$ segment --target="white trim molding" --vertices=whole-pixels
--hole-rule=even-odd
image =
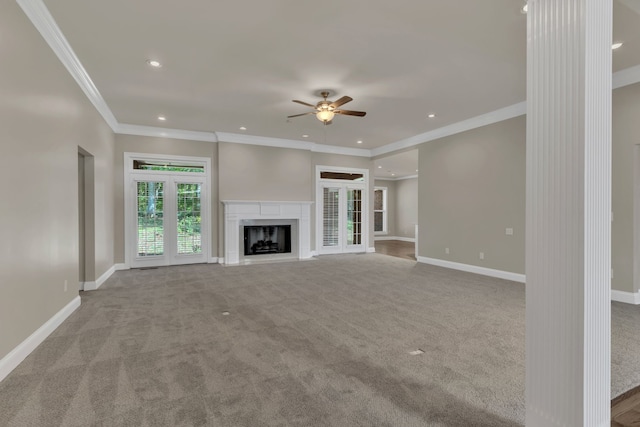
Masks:
[[[218,142],[218,138],[215,132],[188,131],[186,130],[147,126],[136,125],[130,124],[118,124],[114,132],[118,134],[154,137],[160,137],[174,139],[210,142]]]
[[[123,134],[216,142],[220,140],[227,142],[309,150],[314,152],[339,154],[366,157],[373,157],[412,147],[427,142],[526,114],[526,102],[522,102],[480,115],[376,148],[372,150],[328,145],[311,142],[230,133],[202,132],[118,123],[116,118],[50,13],[43,0],[16,0],[24,12],[106,122],[116,134]],[[613,74],[613,89],[640,82],[640,65],[621,70]]]
[[[526,279],[524,274],[521,274],[488,268],[438,259],[418,256],[417,259],[418,262],[442,267],[488,276],[512,281],[516,282],[525,283]]]
[[[411,179],[418,178],[418,175],[416,174],[412,175],[410,175],[406,176],[393,178],[385,177],[375,177],[375,180],[390,181],[398,181]]]
[[[373,156],[377,156],[412,147],[420,144],[484,126],[499,122],[526,114],[526,102],[521,102],[516,104],[449,125],[420,134],[392,143],[371,150]]]
[[[636,305],[640,305],[640,292],[635,292],[635,293],[623,291],[612,289],[611,292],[611,300],[614,301],[619,302]]]
[[[367,253],[375,253],[376,251],[375,252],[375,247],[370,247],[368,248],[367,249]]]
[[[315,250],[320,255],[346,253],[366,253],[371,243],[369,233],[363,231],[360,243],[351,245],[347,244],[347,229],[343,219],[347,217],[347,199],[346,194],[348,190],[362,190],[361,211],[361,224],[362,230],[369,230],[370,218],[369,206],[373,201],[369,200],[373,190],[370,178],[369,169],[338,166],[316,165],[315,170],[316,222],[315,226],[316,246]],[[340,219],[338,223],[338,241],[336,246],[323,246],[323,220],[324,188],[338,189],[338,215]],[[362,181],[322,178],[322,172],[336,172],[362,175]]]
[[[630,67],[619,71],[613,74],[612,87],[613,89],[617,89],[626,86],[640,82],[640,65]]]
[[[356,156],[370,158],[372,155],[371,150],[319,144],[313,142],[260,136],[239,134],[232,133],[216,132],[217,140],[223,142],[264,146],[283,148],[307,150],[314,152]]]
[[[118,126],[118,122],[104,99],[78,58],[42,0],[16,0],[19,5],[35,27],[65,67],[106,122],[114,132]]]
[[[383,241],[396,240],[400,241],[407,242],[415,243],[415,238],[404,237],[394,236],[375,236],[373,241]]]
[[[131,268],[125,263],[115,263],[114,266],[115,271],[129,270]]]
[[[292,233],[292,251],[291,256],[301,260],[311,258],[311,250],[310,246],[311,238],[311,207],[312,201],[264,201],[222,200],[224,207],[224,255],[224,262],[228,265],[235,265],[240,264],[243,251],[241,240],[240,228],[246,220],[293,221],[297,230],[297,238],[295,241]],[[293,249],[294,245],[298,250]]]
[[[84,286],[83,291],[91,291],[96,290],[106,282],[109,278],[116,270],[116,266],[113,265],[95,281],[84,282]]]
[[[220,263],[220,259],[222,258],[216,257],[210,257],[208,263],[211,264],[216,264]]]
[[[4,379],[30,354],[81,305],[81,300],[79,296],[76,297],[46,322],[26,339],[0,360],[0,382]]]
[[[210,257],[211,246],[210,235],[211,219],[210,211],[211,189],[210,185],[212,172],[211,158],[205,157],[156,154],[147,153],[123,152],[124,211],[125,239],[124,253],[127,267],[135,268],[149,266],[207,263]],[[174,250],[166,250],[164,255],[155,257],[138,257],[133,248],[137,246],[136,215],[136,192],[135,183],[139,180],[158,180],[166,183],[164,195],[168,203],[177,197],[175,184],[182,182],[200,183],[201,189],[202,219],[201,223],[202,237],[202,253],[180,257],[175,250],[176,246],[165,243],[165,248],[174,246]],[[184,163],[204,167],[204,173],[159,171],[150,171],[134,169],[134,160],[139,160]],[[169,211],[176,216],[175,205],[170,210],[165,203],[165,220]],[[165,232],[165,239],[168,238]]]

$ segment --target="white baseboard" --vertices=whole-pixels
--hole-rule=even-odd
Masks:
[[[220,263],[220,258],[216,257],[210,257],[208,263],[211,264],[215,264]]]
[[[311,252],[311,257],[316,257],[318,256],[318,252],[316,251],[311,251],[310,254]]]
[[[636,305],[640,305],[640,292],[633,293],[624,291],[615,290],[611,289],[611,297],[612,301],[621,302]]]
[[[52,317],[26,339],[0,360],[0,382],[4,379],[30,354],[66,319],[81,305],[81,299],[77,295],[73,300]]]
[[[113,265],[94,282],[93,281],[84,283],[84,291],[89,291],[96,290],[105,283],[108,278],[116,271],[116,267],[117,266]]]
[[[116,271],[128,270],[131,268],[125,263],[116,263],[114,266],[114,267]]]
[[[97,288],[96,282],[94,281],[84,281],[81,290],[83,291],[87,291],[96,290]]]
[[[444,260],[425,257],[417,257],[418,262],[462,271],[469,272],[492,277],[524,283],[526,280],[524,274],[521,274],[477,266],[448,261]]]
[[[221,264],[225,264],[225,258],[223,257],[218,257],[218,263]]]
[[[404,237],[394,236],[375,236],[373,241],[380,241],[395,240],[415,243],[415,238]]]
[[[370,247],[367,249],[367,253],[375,253],[375,247]]]

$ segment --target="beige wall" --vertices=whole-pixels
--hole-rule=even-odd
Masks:
[[[311,155],[310,151],[220,142],[219,147],[220,163],[219,167],[220,177],[220,200],[259,200],[282,201],[311,201]]]
[[[515,118],[423,144],[419,148],[419,202],[418,206],[419,222],[419,256],[429,257],[523,274],[524,270],[525,181],[525,116]],[[514,228],[514,236],[504,235],[507,227]],[[479,252],[484,252],[485,260],[479,260]],[[445,254],[445,247],[450,248],[450,254]]]
[[[376,234],[375,237],[397,236],[396,231],[396,211],[397,207],[396,196],[396,181],[390,180],[384,180],[376,179],[374,183],[375,187],[382,187],[387,188],[387,232],[382,234]]]
[[[410,178],[412,179],[397,180],[395,188],[396,193],[395,204],[395,235],[399,237],[415,238],[415,224],[417,223],[418,209],[418,178]]]
[[[614,273],[612,284],[613,289],[629,292],[639,291],[634,285],[634,259],[638,258],[640,254],[634,252],[634,234],[639,234],[640,230],[634,230],[634,169],[640,167],[636,146],[640,145],[640,84],[636,84],[618,89],[613,92],[612,153],[612,208],[614,219],[612,226],[612,266]],[[640,190],[640,182],[635,182],[636,187]]]
[[[6,1],[0,5],[0,26],[2,33],[0,44],[0,60],[2,71],[0,81],[0,177],[4,183],[0,211],[1,256],[0,263],[0,359],[6,355],[78,295],[79,255],[78,232],[78,146],[93,156],[95,183],[93,190],[95,203],[94,276],[102,276],[113,264],[113,134],[72,78],[14,1]],[[65,280],[69,284],[64,291]]]
[[[125,243],[124,232],[124,153],[127,152],[168,155],[200,157],[205,157],[211,159],[212,170],[210,187],[211,191],[211,239],[212,257],[217,257],[218,245],[218,198],[217,143],[174,139],[157,137],[149,137],[126,135],[116,135],[115,140],[114,171],[115,193],[114,215],[115,219],[114,248],[115,248],[114,257],[116,263],[125,263],[124,247]]]

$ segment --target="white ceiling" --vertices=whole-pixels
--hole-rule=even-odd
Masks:
[[[418,175],[418,149],[413,149],[411,150],[393,154],[374,160],[375,174],[375,178],[383,178],[395,180]]]
[[[324,0],[320,2],[285,0],[182,0],[47,0],[43,1],[119,123],[198,131],[211,131],[286,139],[345,147],[373,149],[524,101],[526,84],[526,15],[521,14],[522,0]],[[614,53],[614,72],[640,64],[640,0],[614,1],[614,40],[624,40],[624,46]],[[366,118],[338,116],[330,126],[325,126],[311,115],[287,120],[285,116],[306,112],[306,107],[290,101],[295,98],[314,104],[320,99],[314,94],[324,88],[336,92],[335,99],[345,94],[355,99],[342,108],[367,111]],[[164,65],[159,70],[147,66],[146,59],[157,59]],[[168,117],[164,123],[157,120],[158,114]]]

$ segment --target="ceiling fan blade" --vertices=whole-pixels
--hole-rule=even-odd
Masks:
[[[344,96],[330,104],[331,107],[336,108],[353,100],[351,97],[347,96]]]
[[[366,112],[359,111],[343,110],[334,110],[333,112],[337,114],[340,114],[354,116],[362,117],[366,115]]]
[[[291,118],[303,116],[313,114],[315,114],[315,112],[306,112],[308,113],[304,113],[293,115],[287,116],[287,118]]]
[[[314,105],[298,100],[291,100],[296,103],[297,103],[314,108],[316,108],[316,105]]]

